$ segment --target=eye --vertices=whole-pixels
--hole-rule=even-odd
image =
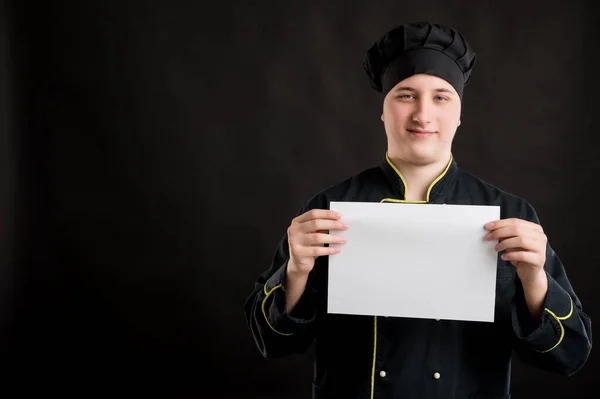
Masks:
[[[448,97],[442,96],[440,95],[435,97],[435,101],[440,102],[444,102],[449,100]]]
[[[399,94],[397,97],[397,99],[404,100],[408,100],[414,98],[414,95],[412,94],[407,93],[405,94]]]

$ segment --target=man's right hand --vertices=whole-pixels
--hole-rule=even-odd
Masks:
[[[346,240],[342,237],[329,234],[329,230],[345,230],[349,228],[341,219],[341,215],[335,211],[319,209],[313,209],[295,218],[292,222],[288,229],[288,241],[290,256],[290,260],[288,263],[288,274],[303,276],[307,276],[314,266],[317,257],[335,254],[340,252],[340,247],[325,247],[324,244],[345,244]]]

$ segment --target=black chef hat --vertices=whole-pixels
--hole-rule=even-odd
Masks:
[[[415,74],[430,74],[441,78],[449,82],[455,89],[462,99],[463,87],[468,83],[472,69],[476,61],[476,56],[464,37],[456,30],[447,26],[425,22],[417,22],[401,25],[391,30],[375,43],[368,51],[363,65],[372,86],[377,91],[386,94],[399,82]]]

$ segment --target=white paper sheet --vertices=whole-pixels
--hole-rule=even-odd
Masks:
[[[484,237],[488,231],[483,227],[486,223],[500,218],[500,206],[441,205],[437,204],[330,202],[330,209],[340,212],[349,229],[344,231],[331,231],[331,234],[347,237],[348,242],[341,246],[341,253],[329,256],[328,313],[493,322],[494,315],[497,263],[498,253],[493,249],[497,241],[486,241]]]

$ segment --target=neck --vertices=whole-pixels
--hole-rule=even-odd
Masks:
[[[448,165],[450,158],[443,158],[442,160],[426,164],[415,164],[402,159],[389,156],[389,159],[399,172],[403,178],[405,186],[405,200],[410,201],[428,201],[427,194],[429,189],[432,184],[445,170]]]

